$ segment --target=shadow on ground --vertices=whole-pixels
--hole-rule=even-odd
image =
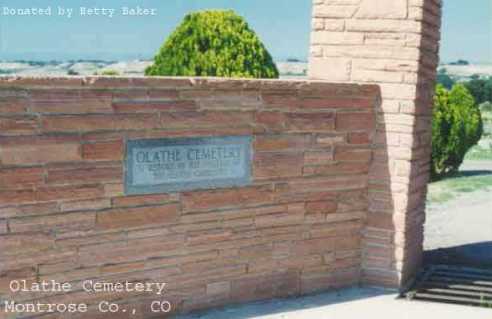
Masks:
[[[426,265],[435,264],[443,264],[450,265],[471,267],[492,269],[492,241],[487,242],[482,242],[451,247],[446,248],[442,248],[426,251],[424,255],[424,260]]]
[[[367,288],[363,289],[355,288],[350,289],[346,289],[329,293],[306,296],[301,298],[276,299],[272,300],[251,303],[244,305],[231,306],[214,309],[208,311],[200,312],[179,316],[175,319],[231,319],[262,318],[266,316],[273,316],[315,308],[337,304],[351,302],[363,299],[391,295],[395,295],[395,291],[373,288]]]
[[[473,176],[483,176],[492,175],[492,170],[463,170],[465,171],[461,171],[453,175],[452,178],[475,177]]]

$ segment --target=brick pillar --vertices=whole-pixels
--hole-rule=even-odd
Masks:
[[[436,70],[438,63],[438,51],[440,34],[441,0],[314,0],[313,11],[309,73],[311,78],[340,82],[375,83],[380,85],[383,102],[378,114],[377,142],[375,146],[369,194],[370,203],[364,237],[362,273],[362,283],[367,284],[400,287],[413,277],[421,264],[423,245],[423,227],[425,216],[425,200],[430,167],[431,117],[432,96]]]

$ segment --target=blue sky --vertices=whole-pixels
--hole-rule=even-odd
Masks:
[[[492,0],[443,0],[444,6],[443,13],[441,49],[441,61],[453,61],[459,59],[465,59],[476,62],[492,63]]]
[[[231,8],[244,16],[266,45],[275,58],[282,59],[293,57],[305,59],[308,53],[311,9],[311,0],[104,0],[0,0],[0,11],[4,7],[15,8],[52,7],[52,16],[10,16],[0,15],[0,59],[77,59],[81,58],[104,59],[118,59],[151,58],[165,39],[187,12],[208,8]],[[492,0],[444,0],[445,5],[441,56],[444,62],[461,58],[479,62],[492,62]],[[78,12],[80,6],[85,7],[114,8],[118,10],[113,18],[97,16],[89,17],[81,17]],[[157,8],[157,15],[145,17],[125,17],[120,14],[120,8],[124,6],[133,7]],[[77,13],[70,19],[56,14],[58,6],[75,9]]]

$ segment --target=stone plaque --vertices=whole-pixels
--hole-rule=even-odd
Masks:
[[[125,184],[126,194],[146,194],[171,192],[189,190],[219,188],[249,185],[251,181],[252,138],[248,136],[231,136],[227,137],[211,137],[141,140],[133,140],[127,142],[125,169]]]

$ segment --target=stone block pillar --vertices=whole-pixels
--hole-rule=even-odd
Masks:
[[[362,274],[362,283],[381,286],[401,287],[413,277],[421,264],[423,247],[423,226],[425,218],[425,200],[430,168],[432,98],[438,58],[441,12],[441,0],[313,0],[313,10],[309,74],[312,79],[321,79],[336,82],[373,83],[380,85],[383,102],[378,112],[378,126],[370,182],[368,215],[364,235]]]

